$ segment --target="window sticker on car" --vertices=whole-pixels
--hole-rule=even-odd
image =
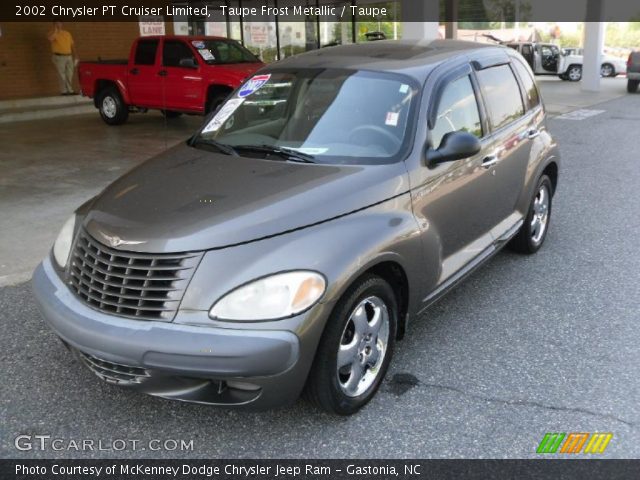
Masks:
[[[203,48],[202,49],[198,49],[198,51],[201,56],[205,61],[214,60],[215,60],[215,56],[211,53],[209,49]]]
[[[386,117],[385,124],[388,126],[394,126],[394,127],[398,126],[399,118],[399,113],[397,112],[388,112]]]
[[[300,147],[298,148],[286,147],[290,150],[296,151],[302,153],[310,155],[321,155],[325,153],[329,150],[329,148],[313,147]]]
[[[227,101],[225,104],[212,119],[206,126],[201,133],[207,133],[211,132],[218,131],[225,122],[240,106],[245,100],[241,98],[237,99],[238,98]]]
[[[399,90],[400,93],[405,94],[409,91],[409,87],[410,88],[408,84],[402,84]]]
[[[198,40],[194,40],[193,42],[192,40],[192,45],[197,49],[204,49],[205,47],[205,43],[202,41]]]
[[[258,90],[262,87],[268,82],[271,77],[271,74],[266,74],[262,75],[257,75],[253,77],[247,82],[242,86],[238,94],[239,97],[244,98],[252,94]]]

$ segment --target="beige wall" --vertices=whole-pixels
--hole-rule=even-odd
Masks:
[[[0,100],[55,95],[59,94],[58,82],[51,56],[47,34],[52,28],[51,22],[1,22],[0,27]],[[95,60],[99,57],[106,59],[127,58],[132,41],[139,35],[138,22],[66,22],[63,27],[72,34],[80,60]],[[165,22],[166,34],[172,33],[171,22]]]

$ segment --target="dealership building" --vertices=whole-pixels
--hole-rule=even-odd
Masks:
[[[109,22],[66,21],[63,27],[73,35],[77,54],[80,60],[110,60],[127,58],[133,40],[140,35],[208,35],[232,38],[240,42],[266,62],[270,62],[324,46],[367,41],[367,33],[386,28],[388,38],[400,38],[403,26],[398,20],[389,23],[390,19],[399,20],[399,2],[370,2],[387,8],[384,28],[380,19],[360,17],[351,11],[352,1],[310,1],[306,3],[319,7],[336,7],[319,9],[319,13],[335,11],[336,15],[295,16],[291,14],[281,18],[276,15],[254,16],[250,22],[229,14],[229,10],[220,6],[239,8],[244,5],[265,5],[280,8],[289,6],[291,10],[302,2],[291,0],[273,0],[258,2],[247,0],[206,2],[208,17],[197,15],[181,17],[141,17],[139,21]],[[47,35],[52,27],[51,22],[0,22],[0,100],[58,95],[58,81],[52,61]],[[196,5],[200,7],[204,2],[175,2],[176,6]]]
[[[466,38],[458,36],[457,22],[446,23],[406,21],[407,19],[440,18],[439,8],[443,7],[447,18],[457,18],[459,0],[432,1],[408,0],[379,1],[375,0],[357,0],[357,7],[387,9],[384,16],[360,15],[351,8],[356,6],[356,0],[226,0],[185,1],[171,1],[176,11],[191,11],[197,14],[181,16],[134,17],[129,21],[67,21],[63,27],[73,35],[77,55],[81,61],[127,59],[133,39],[141,35],[210,35],[236,39],[267,63],[300,53],[332,45],[366,42],[375,32],[383,31],[387,38]],[[47,35],[52,27],[51,22],[30,22],[0,22],[0,100],[53,96],[59,93],[57,75],[52,61]],[[602,22],[587,22],[585,29],[585,64],[582,89],[595,90],[599,89],[599,57],[603,45],[604,29]],[[268,6],[272,13],[245,18],[230,14],[231,9]],[[316,10],[316,15],[295,15],[293,7],[303,4]],[[288,7],[290,13],[283,17],[276,15],[275,10]],[[594,8],[599,8],[602,0],[585,0]],[[207,16],[199,14],[206,5]]]

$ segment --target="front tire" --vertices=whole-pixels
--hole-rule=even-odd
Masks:
[[[125,123],[129,115],[128,107],[124,102],[117,88],[115,87],[110,87],[103,90],[99,95],[97,103],[102,120],[109,125],[119,125]]]
[[[546,175],[542,175],[538,181],[535,192],[530,204],[529,211],[520,230],[508,245],[510,249],[522,254],[534,254],[541,248],[546,238],[550,221],[552,208],[553,186],[550,178]]]
[[[627,83],[627,91],[630,93],[635,93],[638,91],[638,87],[640,84],[640,80],[633,80],[629,79]]]
[[[373,275],[366,275],[348,290],[337,304],[329,319],[318,349],[306,386],[305,396],[318,407],[330,413],[341,415],[350,415],[355,413],[372,399],[379,387],[384,377],[392,356],[399,316],[397,302],[393,290],[387,282],[380,277]]]

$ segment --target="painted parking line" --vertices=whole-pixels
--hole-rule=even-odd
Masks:
[[[591,117],[601,114],[605,112],[605,110],[580,109],[579,109],[571,112],[566,113],[557,117],[557,119],[570,120],[584,120]]]

